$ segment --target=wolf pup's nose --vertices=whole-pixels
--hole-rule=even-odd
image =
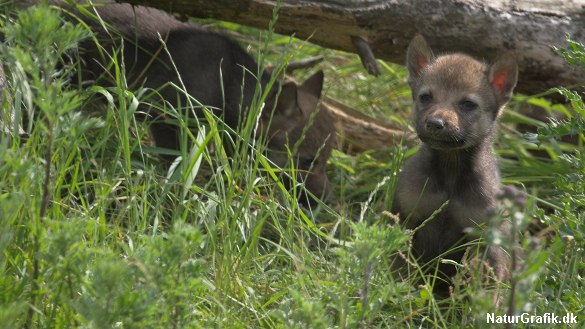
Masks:
[[[425,124],[426,128],[429,132],[436,132],[441,130],[445,127],[445,123],[442,119],[436,118],[430,118],[428,119],[427,119]]]

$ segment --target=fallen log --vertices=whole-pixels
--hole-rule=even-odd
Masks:
[[[275,31],[282,34],[295,36],[325,47],[352,52],[359,52],[354,43],[357,37],[367,41],[375,57],[392,62],[403,64],[407,45],[415,33],[423,34],[435,51],[442,52],[462,51],[479,58],[492,60],[504,52],[511,52],[518,61],[520,71],[517,91],[528,94],[542,93],[552,87],[583,85],[585,81],[585,70],[566,64],[563,58],[554,51],[553,47],[566,47],[565,35],[569,34],[576,41],[585,43],[585,0],[558,1],[554,0],[527,0],[505,1],[470,0],[419,0],[399,1],[377,0],[281,0]],[[214,18],[267,29],[278,1],[270,0],[235,0],[231,1],[185,0],[119,0],[124,2],[155,7],[186,16]]]

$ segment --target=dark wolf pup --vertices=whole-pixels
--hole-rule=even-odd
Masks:
[[[160,10],[124,4],[112,4],[103,6],[96,5],[95,12],[105,24],[95,19],[86,18],[73,11],[84,20],[96,35],[100,45],[98,47],[92,39],[81,44],[81,57],[84,64],[83,80],[107,81],[111,64],[108,57],[101,54],[104,50],[111,55],[115,49],[120,49],[122,36],[124,40],[122,56],[125,65],[128,85],[143,86],[159,90],[162,99],[175,106],[184,106],[188,103],[185,97],[168,84],[184,85],[188,93],[202,105],[218,110],[217,115],[222,117],[228,126],[235,128],[244,120],[253,100],[257,84],[264,90],[268,88],[270,77],[266,72],[256,79],[258,64],[235,42],[225,37],[179,20]],[[304,182],[307,189],[319,198],[328,196],[329,186],[325,171],[325,163],[330,156],[335,137],[332,121],[325,110],[318,110],[323,81],[323,73],[319,71],[300,85],[290,82],[273,86],[261,116],[260,128],[268,138],[268,157],[281,167],[288,159],[286,150],[303,138],[295,158],[295,165],[299,174],[298,179]],[[160,117],[150,127],[157,146],[179,150],[178,128],[170,123],[159,113],[154,113]],[[166,44],[170,59],[158,35]],[[61,7],[72,9],[68,5],[58,2]],[[311,126],[307,128],[313,113],[314,118]],[[202,110],[198,109],[197,115],[202,117]]]
[[[423,264],[441,255],[450,249],[471,240],[464,232],[468,229],[486,223],[496,206],[500,185],[499,171],[496,159],[491,150],[496,121],[505,105],[510,99],[517,80],[517,66],[514,60],[504,57],[489,66],[466,55],[457,53],[435,57],[424,38],[418,34],[410,43],[407,53],[407,65],[414,104],[414,123],[417,134],[423,143],[418,152],[406,161],[399,176],[393,207],[393,213],[399,213],[404,227],[416,230],[413,240],[413,253]],[[498,247],[488,247],[487,258],[498,280],[503,280],[507,277],[509,259],[507,255]],[[443,280],[455,275],[455,267],[440,263],[439,267]],[[436,217],[419,227],[433,212],[441,207],[447,200],[447,205]],[[440,293],[446,294],[449,280],[444,280],[434,288]],[[450,254],[445,257],[460,262],[463,256],[465,249]]]

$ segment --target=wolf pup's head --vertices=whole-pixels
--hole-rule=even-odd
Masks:
[[[515,61],[509,57],[502,57],[490,65],[480,62],[469,56],[456,53],[435,57],[424,38],[418,34],[410,43],[407,53],[407,67],[409,71],[409,83],[411,87],[415,110],[414,115],[415,128],[419,138],[431,148],[441,150],[449,150],[464,149],[475,146],[491,134],[495,122],[505,104],[509,101],[517,81],[518,69]]]
[[[271,120],[267,117],[271,114],[266,112],[266,120],[270,120],[270,124],[267,128],[268,144],[268,157],[276,164],[284,167],[289,159],[288,152],[293,152],[295,144],[299,143],[296,154],[292,154],[298,183],[303,182],[307,190],[315,196],[326,200],[330,193],[330,188],[325,169],[326,163],[331,154],[335,139],[335,131],[332,120],[327,111],[319,106],[320,99],[323,83],[323,72],[319,71],[307,79],[303,84],[299,85],[293,82],[287,82],[282,85],[275,106],[273,106],[277,92],[273,94],[267,102],[267,108],[274,108]],[[300,201],[304,202],[312,199],[301,193]]]

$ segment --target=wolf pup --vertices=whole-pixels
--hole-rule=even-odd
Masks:
[[[423,264],[470,240],[464,232],[468,229],[487,222],[497,203],[496,198],[500,188],[499,170],[496,159],[491,149],[497,119],[505,105],[510,99],[517,80],[517,66],[514,60],[504,56],[489,66],[466,55],[457,53],[435,57],[423,37],[418,34],[410,43],[407,53],[407,65],[414,104],[414,125],[422,144],[418,152],[406,161],[399,176],[392,211],[401,215],[402,225],[409,229],[417,229],[413,238],[413,253]],[[487,259],[493,270],[497,279],[504,280],[507,276],[509,259],[500,248],[490,247],[487,251]],[[445,294],[448,290],[448,279],[456,273],[453,265],[439,264],[442,281],[435,286],[435,292]],[[465,249],[450,254],[445,257],[460,262],[463,256]],[[418,227],[447,201],[449,202],[440,213],[421,227]]]
[[[81,57],[84,64],[83,80],[108,81],[111,63],[109,57],[118,49],[122,49],[128,85],[149,87],[157,90],[163,100],[175,106],[188,104],[186,98],[168,84],[184,85],[190,96],[206,107],[221,111],[216,113],[224,118],[227,125],[235,129],[245,117],[252,103],[257,84],[265,91],[271,77],[266,73],[257,78],[253,72],[258,72],[258,64],[235,42],[225,37],[179,20],[162,11],[150,8],[125,4],[112,4],[95,7],[95,11],[105,23],[82,17],[95,34],[99,42],[99,47],[92,39],[81,44]],[[294,159],[300,181],[304,181],[306,188],[316,196],[325,198],[328,194],[329,186],[324,165],[330,156],[335,137],[333,124],[326,110],[318,110],[323,81],[323,73],[319,71],[300,85],[290,82],[272,87],[269,99],[263,110],[260,127],[268,138],[268,157],[281,167],[288,160],[286,149],[293,150],[293,145],[303,138]],[[157,146],[179,150],[178,127],[171,124],[158,112],[158,118],[150,127]],[[311,126],[306,128],[313,113],[314,119]],[[200,107],[195,115],[203,116]],[[124,41],[123,49],[120,47],[122,37]],[[104,56],[100,54],[105,51],[110,55]],[[165,47],[160,40],[164,40]],[[62,7],[69,8],[61,3]]]

